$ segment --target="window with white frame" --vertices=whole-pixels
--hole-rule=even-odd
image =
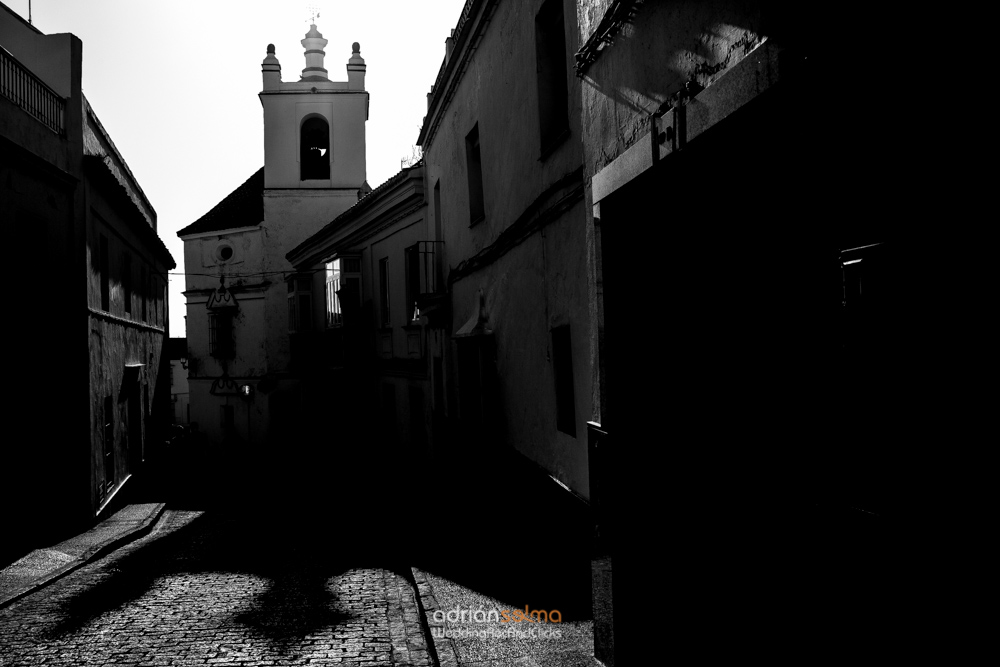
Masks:
[[[341,308],[340,299],[338,293],[341,289],[341,259],[336,259],[331,262],[326,263],[326,309],[327,327],[339,326],[343,324],[343,316]]]

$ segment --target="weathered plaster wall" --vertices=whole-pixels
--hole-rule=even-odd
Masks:
[[[260,334],[259,323],[264,315],[264,301],[260,292],[255,290],[248,292],[235,292],[239,307],[233,321],[234,359],[221,360],[211,356],[209,342],[209,312],[206,307],[207,296],[189,300],[190,305],[187,323],[189,335],[189,357],[193,362],[193,367],[199,376],[220,377],[224,369],[231,378],[262,377],[267,371],[265,344]]]
[[[598,27],[606,11],[612,4],[612,0],[577,0],[576,5],[578,26],[581,37],[581,44],[583,44],[587,39]]]
[[[471,256],[495,240],[504,229],[553,182],[575,169],[582,161],[579,116],[579,84],[573,75],[569,54],[577,48],[576,31],[571,27],[575,9],[571,2],[564,3],[568,26],[566,34],[570,137],[544,161],[540,161],[536,80],[534,17],[542,3],[537,0],[500,3],[449,106],[444,110],[441,123],[425,156],[430,189],[439,178],[442,184],[442,216],[449,258],[462,258]],[[470,229],[465,138],[478,122],[480,140],[486,213],[486,220]]]
[[[269,265],[284,267],[288,265],[284,257],[287,253],[336,217],[358,202],[358,185],[351,189],[295,190],[264,190],[265,248]]]
[[[119,486],[141,461],[142,442],[127,441],[130,425],[129,400],[139,400],[139,413],[143,416],[141,430],[148,452],[148,440],[151,434],[146,432],[144,396],[147,391],[150,410],[154,401],[164,336],[159,332],[129,326],[98,318],[91,318],[91,344],[92,468],[92,504],[96,512],[99,502],[99,486],[105,479],[106,471],[103,449],[104,435],[103,430],[104,398],[112,396],[114,408],[115,465],[114,476]],[[130,383],[126,383],[125,364],[144,364],[137,376],[138,388],[133,395]]]
[[[582,200],[568,214],[531,237],[485,269],[453,285],[453,326],[459,327],[478,309],[478,290],[484,290],[487,313],[496,341],[502,420],[507,442],[584,497],[589,497],[589,480],[587,462],[586,422],[592,418],[592,406],[589,344],[592,330],[588,303],[587,254],[582,251],[587,241],[586,227],[581,222],[584,212]],[[552,356],[552,328],[569,324],[571,337],[576,425],[576,437],[557,430],[556,387]]]
[[[575,205],[554,214],[554,221],[528,235],[480,269],[463,277],[452,275],[452,333],[464,324],[478,307],[478,290],[484,289],[489,322],[495,333],[501,409],[506,441],[583,496],[589,495],[585,422],[593,417],[589,347],[593,335],[587,303],[589,240],[582,196]],[[441,208],[433,213],[440,217],[447,259],[446,274],[480,251],[491,246],[516,221],[532,217],[552,207],[560,196],[572,189],[573,174],[582,164],[579,81],[573,76],[571,55],[578,47],[575,3],[563,2],[566,30],[569,137],[542,160],[538,116],[534,19],[542,1],[500,2],[449,106],[443,110],[441,124],[425,151],[429,193],[439,181],[441,188]],[[576,438],[557,431],[555,384],[551,360],[551,327],[570,324],[573,352],[574,393],[577,428]],[[486,209],[486,220],[470,228],[465,137],[478,122]],[[447,367],[456,368],[453,343]]]
[[[167,318],[166,298],[167,268],[130,228],[98,190],[90,188],[88,200],[89,205],[87,245],[86,249],[88,270],[87,291],[88,306],[95,310],[101,310],[101,278],[99,262],[99,250],[100,236],[104,235],[108,241],[110,279],[109,288],[110,314],[115,317],[141,321],[143,293],[141,282],[141,269],[145,268],[151,290],[146,294],[147,310],[147,323],[163,329]],[[131,315],[126,314],[125,293],[123,284],[124,256],[125,252],[132,257],[132,272]]]
[[[136,224],[136,211],[121,211],[102,191],[88,183],[87,260],[89,320],[90,430],[91,434],[90,489],[91,516],[100,508],[142,462],[144,451],[148,451],[148,415],[157,399],[158,377],[166,336],[167,309],[165,288],[167,267],[140,238],[130,225]],[[102,485],[111,475],[104,452],[104,403],[107,396],[112,397],[114,425],[113,487],[102,490]],[[99,241],[102,234],[107,239],[109,255],[109,311],[102,310]],[[131,257],[132,280],[131,313],[125,311],[126,297],[123,283],[125,254]],[[143,266],[152,283],[152,277],[160,277],[155,289],[145,290],[141,279]],[[133,378],[127,374],[126,365],[142,365]],[[129,438],[131,420],[137,416],[140,421]],[[146,302],[146,318],[141,317],[144,298]],[[131,411],[129,401],[137,402]]]
[[[184,241],[186,281],[186,288],[190,291],[217,289],[220,284],[220,277],[224,277],[227,286],[250,284],[260,281],[265,265],[263,258],[263,232],[261,228],[244,228],[224,231],[217,233],[186,237]],[[219,259],[217,252],[223,245],[233,248],[233,254],[230,260]]]
[[[147,302],[145,323],[163,329],[167,320],[166,293],[165,289],[168,270],[162,260],[130,226],[135,222],[134,212],[129,212],[130,217],[128,222],[98,188],[88,187],[88,201],[87,253],[88,277],[87,287],[89,308],[101,310],[101,280],[99,263],[99,238],[102,233],[108,240],[110,277],[109,284],[110,308],[109,313],[116,317],[142,321],[142,309],[143,293]],[[127,252],[132,258],[132,274],[131,315],[126,315],[123,282],[123,256]],[[145,268],[150,287],[148,294],[141,284],[141,268]]]
[[[587,298],[590,281],[587,263],[592,252],[582,196],[569,208],[552,214],[555,220],[530,233],[474,273],[463,276],[451,275],[452,333],[464,324],[478,308],[478,291],[484,290],[489,323],[495,334],[502,418],[506,441],[583,496],[588,497],[586,423],[593,415],[589,348],[594,335]],[[494,243],[515,221],[529,219],[553,207],[558,199],[573,190],[574,174],[583,162],[580,117],[580,83],[573,75],[572,54],[579,46],[575,3],[563,2],[566,31],[569,137],[542,160],[539,131],[534,18],[543,3],[539,0],[500,3],[449,105],[443,109],[441,123],[425,152],[429,193],[440,182],[442,207],[433,214],[440,217],[447,259],[446,274]],[[551,350],[551,327],[569,323],[571,331],[577,437],[557,431],[555,386]],[[486,220],[470,228],[465,137],[478,122],[486,212]],[[447,367],[456,368],[454,342]]]
[[[220,398],[211,395],[209,391],[213,380],[221,375],[224,369],[233,377],[246,377],[265,367],[262,341],[257,340],[249,324],[262,315],[262,302],[259,291],[244,291],[248,285],[256,285],[266,278],[260,275],[263,268],[261,230],[254,228],[186,238],[184,244],[187,293],[187,318],[186,322],[189,369],[190,422],[197,424],[200,431],[216,442],[222,439],[222,420],[219,411]],[[226,287],[234,289],[239,308],[233,324],[234,359],[223,362],[211,356],[210,343],[209,314],[206,307],[210,293],[220,286],[220,276],[224,276]],[[217,253],[222,246],[232,247],[233,255],[229,261],[221,260]]]
[[[696,1],[647,0],[637,6],[636,19],[625,25],[611,46],[606,46],[597,61],[587,70],[582,83],[583,121],[586,128],[587,174],[591,176],[612,161],[648,132],[649,116],[688,81],[694,81],[707,88],[762,43],[760,4],[726,0]],[[596,25],[592,19],[602,13],[607,0],[580,0],[579,15],[589,17],[580,27],[581,43],[585,42]]]
[[[552,183],[577,168],[582,161],[581,132],[579,121],[579,87],[567,55],[570,137],[544,161],[539,160],[538,107],[535,74],[535,31],[533,18],[542,4],[540,0],[500,3],[449,105],[441,112],[442,119],[430,145],[425,147],[429,191],[440,181],[442,194],[440,215],[449,263],[451,268],[491,243]],[[485,221],[470,229],[465,138],[478,122],[480,139],[486,212]],[[576,10],[572,2],[565,2],[567,21],[566,46],[569,53],[577,49],[577,35],[571,24]]]
[[[208,385],[225,371],[231,378],[260,378],[267,372],[266,346],[260,328],[265,316],[263,294],[268,282],[275,278],[264,273],[264,232],[262,228],[229,230],[216,234],[185,238],[185,263],[187,274],[187,331],[189,367],[193,383],[195,377],[208,377]],[[210,354],[209,313],[206,306],[211,292],[220,286],[220,277],[225,277],[225,286],[233,292],[239,307],[233,322],[234,359],[218,360]],[[214,438],[221,438],[221,420],[214,412],[225,399],[210,396],[198,397],[191,386],[192,422],[205,418],[204,410],[212,411],[213,415],[205,421],[199,422],[202,432]],[[232,247],[233,254],[230,260],[220,260],[217,250],[224,246]],[[284,290],[284,283],[278,275],[280,287]],[[212,406],[199,404],[206,399]]]

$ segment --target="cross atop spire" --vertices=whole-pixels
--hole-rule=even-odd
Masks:
[[[310,24],[313,25],[316,23],[316,18],[317,20],[320,16],[319,6],[313,4],[307,5],[307,9],[310,13]]]

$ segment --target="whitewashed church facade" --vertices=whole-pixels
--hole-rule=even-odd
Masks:
[[[354,43],[345,81],[331,81],[323,64],[327,42],[313,24],[303,40],[306,64],[298,81],[281,81],[281,67],[271,44],[262,63],[265,166],[198,220],[177,233],[184,241],[191,421],[212,442],[258,446],[284,428],[283,419],[295,401],[290,366],[289,329],[295,319],[312,316],[307,309],[300,312],[292,266],[285,258],[286,253],[356,202],[367,190],[365,129],[369,99],[364,84],[366,67],[358,43]]]

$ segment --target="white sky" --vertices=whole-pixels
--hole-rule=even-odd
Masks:
[[[426,97],[444,57],[445,39],[458,21],[465,0],[349,2],[321,0],[31,0],[32,24],[45,34],[72,32],[83,41],[83,91],[158,214],[158,233],[183,271],[183,245],[175,233],[204,214],[263,165],[263,117],[258,95],[262,87],[260,64],[269,42],[275,44],[284,81],[297,81],[305,64],[301,41],[308,30],[310,7],[318,8],[317,28],[328,41],[324,65],[332,80],[344,80],[352,42],[358,41],[367,66],[365,87],[370,94],[370,113],[366,128],[368,181],[374,188],[399,171],[401,158],[410,156],[426,111]],[[170,336],[184,336],[184,277],[170,276]],[[29,0],[3,0],[5,4],[27,20]]]

